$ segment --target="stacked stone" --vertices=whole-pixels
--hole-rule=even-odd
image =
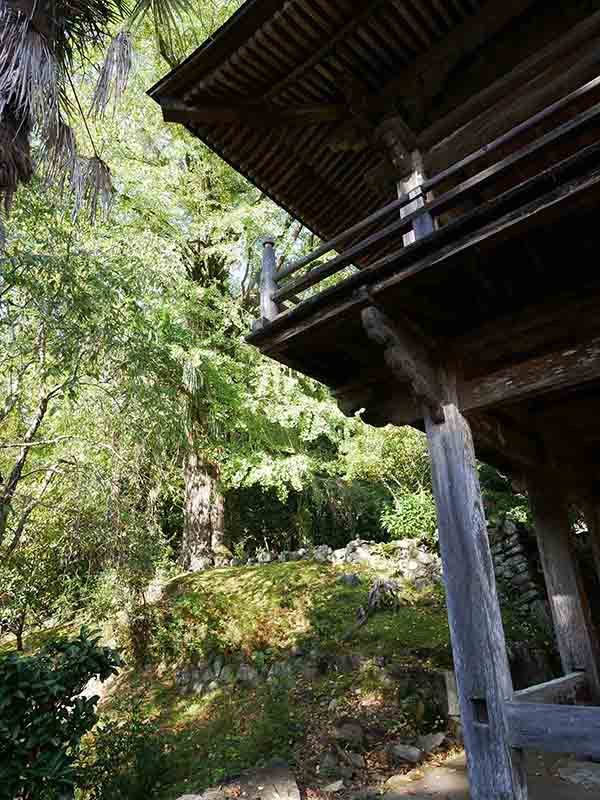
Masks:
[[[526,529],[507,519],[497,526],[488,530],[495,572],[501,597],[509,600],[524,611],[529,613],[545,624],[548,620],[544,589],[539,579],[534,560],[529,553]]]

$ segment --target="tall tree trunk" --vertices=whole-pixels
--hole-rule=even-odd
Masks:
[[[24,647],[23,634],[25,626],[26,614],[27,613],[23,612],[18,621],[14,630],[14,634],[16,639],[16,648],[18,652],[24,652]]]
[[[215,465],[208,463],[191,448],[186,455],[184,466],[185,497],[183,538],[180,559],[181,566],[185,569],[193,571],[205,568],[212,559],[215,550],[223,541],[224,497],[218,485],[217,477],[218,471]]]

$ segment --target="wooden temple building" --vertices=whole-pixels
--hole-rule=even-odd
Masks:
[[[429,440],[454,656],[473,800],[520,800],[528,795],[522,753],[528,748],[600,757],[600,664],[596,634],[571,548],[569,506],[585,509],[600,566],[600,0],[248,0],[220,30],[150,91],[168,121],[181,123],[325,242],[310,256],[276,270],[274,242],[265,240],[261,289],[261,317],[247,339],[262,352],[326,384],[348,415],[360,410],[370,424],[410,424],[426,431]],[[474,454],[522,481],[529,491],[564,677],[515,693],[511,680]]]

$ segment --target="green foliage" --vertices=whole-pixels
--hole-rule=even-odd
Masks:
[[[395,496],[393,503],[384,507],[381,514],[381,522],[384,528],[393,539],[411,538],[422,539],[433,545],[437,540],[436,532],[437,522],[435,501],[431,492],[423,489],[417,492],[407,493]]]
[[[97,719],[95,708],[98,697],[85,697],[80,694],[88,681],[94,677],[103,680],[116,673],[121,661],[115,652],[98,644],[100,638],[83,629],[75,640],[58,639],[49,643],[37,655],[25,656],[12,653],[0,657],[0,797],[10,800],[17,796],[27,800],[52,800],[71,796],[76,779],[76,763],[81,737],[92,728]]]
[[[162,731],[156,722],[146,717],[139,705],[134,703],[120,719],[107,721],[98,726],[84,741],[82,747],[78,798],[89,800],[146,800],[172,778],[173,770],[169,735]]]
[[[531,525],[532,521],[528,501],[525,494],[515,492],[508,478],[489,465],[481,464],[479,468],[479,475],[487,520],[491,525],[495,525],[507,519],[519,524]]]
[[[217,692],[203,706],[203,724],[195,725],[185,718],[179,720],[176,727],[166,728],[163,720],[148,714],[139,702],[126,700],[117,717],[102,724],[85,740],[82,756],[82,779],[78,800],[144,800],[149,797],[170,798],[193,788],[214,785],[234,776],[245,768],[259,766],[278,756],[289,758],[292,744],[301,730],[287,692],[277,687],[265,686],[256,691],[240,690],[235,693]]]

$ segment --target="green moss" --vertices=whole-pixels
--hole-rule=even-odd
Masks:
[[[317,647],[327,651],[350,651],[406,658],[415,653],[420,657],[423,651],[434,660],[439,653],[445,666],[448,662],[449,636],[445,610],[439,597],[406,592],[410,603],[397,612],[385,611],[377,613],[346,642],[346,636],[355,624],[358,608],[366,607],[372,575],[366,568],[352,567],[364,577],[359,586],[348,586],[339,582],[339,576],[349,569],[304,561],[248,568],[231,568],[175,578],[166,588],[161,601],[156,607],[151,651],[156,662],[172,663],[205,658],[215,653],[236,654],[262,665],[278,659],[294,647]]]

